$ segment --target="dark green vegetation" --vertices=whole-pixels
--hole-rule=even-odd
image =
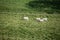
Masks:
[[[0,0],[0,40],[60,40],[60,14],[57,14],[60,13],[59,11],[60,11],[60,10],[57,9],[50,9],[50,8],[48,9],[48,7],[46,8],[47,10],[54,11],[53,14],[49,12],[44,11],[44,8],[41,8],[41,10],[38,10],[39,8],[36,9],[36,8],[31,8],[30,6],[27,5],[30,2],[32,2],[33,0]],[[48,21],[45,21],[45,22],[38,22],[35,20],[35,18],[40,17],[40,18],[47,17],[48,18]],[[23,20],[23,18],[24,16],[28,16],[30,19],[29,21]],[[49,15],[48,13],[50,13]],[[42,9],[43,9],[43,10]],[[54,10],[55,10],[55,11]],[[56,10],[57,10],[57,11]],[[56,12],[55,11],[56,11]]]
[[[35,1],[31,1],[28,3],[26,4],[30,7],[28,8],[32,8],[38,11],[41,11],[46,12],[50,14],[54,14],[52,13],[56,12],[60,13],[60,0],[33,0]]]

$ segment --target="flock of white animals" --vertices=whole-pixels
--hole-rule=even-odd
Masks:
[[[36,18],[36,20],[40,22],[47,21],[47,18]],[[23,17],[23,19],[28,21],[29,19],[29,17]]]

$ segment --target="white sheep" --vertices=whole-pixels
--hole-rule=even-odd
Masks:
[[[45,20],[41,19],[40,18],[40,22],[43,22]]]
[[[41,22],[45,21],[44,20],[40,18],[36,18],[37,21]]]
[[[24,17],[24,20],[29,20],[29,18],[28,17]]]
[[[37,21],[40,21],[40,18],[36,18]]]
[[[47,18],[42,18],[46,21],[47,21]]]

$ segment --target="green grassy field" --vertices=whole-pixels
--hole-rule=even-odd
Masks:
[[[26,4],[30,1],[32,0],[0,0],[0,12],[4,11],[4,12],[8,11],[7,12],[11,11],[9,12],[19,12],[26,11],[30,11],[27,7],[26,9]]]
[[[0,0],[0,40],[60,40],[60,14],[48,14],[44,12],[41,12],[33,11],[33,9],[29,9],[24,5],[30,1],[32,0]],[[38,17],[42,18],[47,17],[48,19],[48,21],[40,22],[38,22],[34,19]],[[24,15],[25,16],[28,16],[30,20],[29,21],[23,20]]]
[[[60,14],[26,14],[22,13],[24,14],[18,13],[7,13],[3,14],[5,13],[0,13],[0,40],[59,40],[60,38]],[[47,17],[48,19],[48,21],[42,22],[38,22],[34,19],[37,17],[42,17],[40,18]],[[29,21],[23,20],[23,18],[22,20],[23,16],[27,16],[31,19]]]

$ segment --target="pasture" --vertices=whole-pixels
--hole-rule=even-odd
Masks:
[[[26,14],[22,13],[13,13],[9,12],[11,13],[0,13],[0,40],[59,40],[60,38],[60,14],[32,14],[28,13],[30,14],[24,13]],[[41,17],[39,18],[47,17],[48,19],[48,21],[42,22],[38,22],[34,19],[37,17]],[[29,21],[23,20],[23,16],[28,16],[30,18]]]
[[[51,7],[47,8],[46,6],[47,10],[50,10],[53,12],[48,11],[47,12],[47,14],[44,10],[46,9],[43,10],[43,7],[42,10],[40,9],[42,11],[38,11],[39,9],[34,10],[34,8],[27,7],[27,3],[31,2],[29,1],[34,1],[32,0],[0,0],[0,40],[60,40],[60,14],[58,14],[57,11],[56,13],[54,9],[54,13],[52,9],[49,8]],[[48,18],[48,20],[43,22],[39,22],[35,19],[37,18]],[[23,19],[23,17],[29,17],[29,20],[28,21]],[[48,13],[50,12],[50,14]],[[60,10],[59,9],[59,11],[60,11]]]

